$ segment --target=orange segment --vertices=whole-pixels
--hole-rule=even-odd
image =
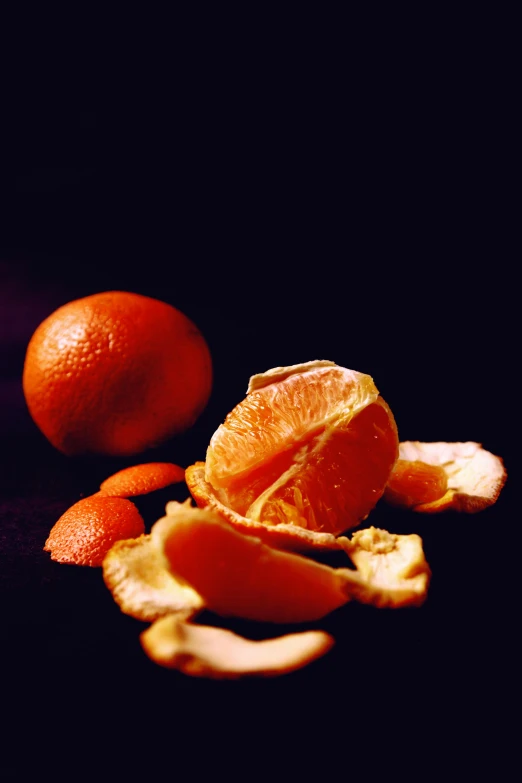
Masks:
[[[428,464],[419,460],[407,461],[409,460],[398,459],[389,478],[384,494],[384,498],[389,504],[402,508],[410,508],[423,503],[429,503],[440,500],[446,492],[448,484],[447,475],[441,466]]]
[[[381,397],[347,422],[337,422],[307,445],[289,470],[273,483],[246,511],[246,516],[270,524],[289,522],[308,529],[336,533],[355,527],[366,517],[382,494],[396,456],[395,434],[389,409]],[[381,437],[381,443],[372,448]]]
[[[212,437],[206,457],[206,477],[215,489],[232,486],[257,467],[266,466],[274,458],[287,451],[294,453],[299,446],[341,418],[347,420],[378,398],[378,392],[370,376],[340,367],[329,361],[317,361],[285,368],[277,368],[251,378],[245,400],[233,409]]]
[[[248,640],[228,630],[185,622],[176,616],[170,615],[157,621],[141,634],[140,641],[148,657],[161,666],[178,670],[190,676],[218,679],[237,679],[241,677],[269,677],[283,675],[304,667],[330,650],[334,643],[333,637],[323,631],[309,631],[284,635],[280,637],[259,641]]]
[[[147,494],[184,480],[185,474],[184,469],[174,463],[155,462],[131,466],[121,470],[104,480],[100,486],[100,491],[96,494],[114,497],[129,497]]]
[[[135,505],[131,501],[121,498],[103,497],[96,495],[78,501],[61,516],[52,528],[43,549],[51,553],[51,559],[57,562],[95,567],[101,566],[105,556],[114,543],[119,540],[138,537],[145,532],[144,521]]]
[[[197,503],[204,504],[210,495],[216,499],[215,508],[226,507],[233,513],[227,517],[234,523],[237,515],[267,526],[291,525],[311,531],[336,535],[357,525],[365,518],[383,494],[389,475],[398,455],[398,435],[394,418],[369,375],[350,370],[326,361],[316,361],[284,368],[279,367],[251,378],[246,398],[231,411],[212,437],[206,453],[204,485],[195,469],[187,469],[186,481]]]

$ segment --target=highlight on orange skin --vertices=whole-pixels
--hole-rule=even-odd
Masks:
[[[176,483],[184,481],[185,475],[185,470],[174,463],[160,462],[152,462],[131,466],[123,469],[110,476],[101,483],[98,495],[126,498],[150,493]]]
[[[69,508],[52,527],[44,546],[44,551],[50,552],[52,560],[62,563],[96,567],[101,566],[104,558],[115,542],[124,539],[135,538],[145,533],[144,521],[135,505],[127,499],[93,495],[79,501]]]

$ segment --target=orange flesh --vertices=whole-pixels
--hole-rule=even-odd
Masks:
[[[324,428],[306,433],[304,437],[288,446],[282,453],[270,454],[248,474],[244,472],[229,478],[227,487],[216,491],[216,495],[223,504],[245,517],[271,525],[290,523],[312,530],[331,532],[336,534],[356,525],[367,515],[382,495],[389,475],[398,454],[398,435],[393,417],[382,397],[373,402],[347,421],[341,417]]]
[[[384,402],[378,401],[363,410],[346,426],[335,427],[330,438],[324,444],[320,437],[312,446],[305,466],[298,474],[277,490],[263,506],[261,513],[264,521],[275,524],[286,521],[297,512],[296,523],[309,529],[337,532],[355,526],[368,512],[382,495],[385,484],[396,457],[395,439],[383,439],[378,448],[373,449],[368,446],[380,440],[382,432],[391,429]],[[343,523],[339,530],[339,519]]]
[[[387,484],[384,496],[388,503],[405,508],[410,508],[420,504],[436,501],[443,497],[447,489],[447,474],[441,466],[428,464],[418,460],[413,461],[398,459],[394,467]]]
[[[334,569],[298,555],[273,549],[258,538],[240,533],[227,523],[208,516],[196,521],[189,519],[176,519],[164,542],[164,552],[174,574],[187,581],[202,597],[208,608],[224,616],[237,616],[258,621],[283,623],[288,622],[303,622],[319,619],[348,601],[348,597],[343,588],[343,569]]]
[[[288,451],[295,453],[298,447],[341,418],[350,418],[378,398],[378,392],[371,376],[336,366],[314,368],[293,374],[281,381],[271,382],[252,391],[227,416],[224,422],[213,435],[206,455],[206,479],[216,489],[227,488],[238,483],[242,486],[256,468],[264,468],[275,457]]]

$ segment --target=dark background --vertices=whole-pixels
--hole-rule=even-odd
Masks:
[[[64,458],[45,441],[27,414],[20,385],[25,349],[36,326],[60,304],[99,291],[119,289],[155,296],[180,308],[201,328],[211,348],[215,373],[212,399],[191,432],[138,459],[167,459],[185,466],[204,457],[207,441],[229,410],[244,396],[250,375],[280,365],[324,358],[370,374],[395,414],[401,440],[477,440],[511,466],[513,450],[506,393],[511,386],[510,285],[507,275],[512,256],[505,227],[511,217],[502,137],[508,122],[495,84],[484,60],[472,78],[466,66],[449,76],[439,68],[380,68],[372,77],[331,80],[324,75],[256,74],[231,82],[209,70],[189,87],[178,77],[169,92],[66,90],[54,94],[42,85],[14,103],[6,124],[0,251],[1,590],[5,701],[15,747],[42,737],[45,752],[88,755],[89,737],[127,748],[127,762],[149,755],[128,750],[168,736],[173,748],[190,735],[216,741],[213,760],[248,737],[257,739],[256,758],[289,730],[303,758],[308,736],[335,723],[347,744],[356,736],[406,738],[408,747],[425,748],[425,759],[446,759],[457,748],[481,756],[480,737],[491,737],[501,721],[511,635],[499,591],[484,585],[484,570],[492,568],[486,545],[496,529],[510,530],[510,482],[494,507],[470,518],[451,513],[426,519],[378,507],[371,522],[397,532],[420,532],[434,574],[428,600],[421,609],[390,612],[350,605],[314,626],[329,629],[338,640],[332,652],[306,669],[281,679],[222,683],[193,680],[155,666],[143,655],[137,638],[144,625],[120,613],[101,581],[101,571],[56,565],[42,549],[47,533],[61,513],[113,471],[139,460]],[[149,526],[161,515],[166,501],[187,496],[177,487],[137,501]],[[227,625],[252,637],[275,635],[280,629],[227,620]]]

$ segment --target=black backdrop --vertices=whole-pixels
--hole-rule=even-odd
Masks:
[[[499,401],[509,383],[506,297],[504,212],[498,201],[498,146],[477,93],[456,96],[412,83],[403,89],[354,98],[311,87],[274,93],[209,90],[197,100],[160,107],[153,101],[37,98],[18,104],[8,128],[0,261],[2,468],[1,472],[2,642],[9,719],[18,740],[44,734],[55,750],[66,734],[71,748],[78,722],[110,739],[116,722],[119,740],[173,730],[173,744],[198,731],[208,741],[219,726],[235,725],[231,743],[263,714],[271,726],[308,732],[345,714],[346,727],[363,723],[366,736],[400,735],[405,723],[416,747],[428,736],[432,760],[462,745],[461,724],[488,729],[499,705],[503,672],[496,655],[509,645],[509,627],[504,624],[501,597],[478,584],[488,561],[484,544],[494,529],[509,524],[509,482],[495,507],[472,518],[452,514],[426,519],[381,509],[372,521],[397,532],[421,532],[434,575],[428,601],[420,611],[377,612],[366,607],[346,607],[321,623],[337,637],[333,652],[305,670],[277,680],[224,683],[191,680],[155,666],[142,654],[137,637],[143,625],[121,614],[101,582],[100,571],[55,565],[41,549],[53,521],[75,500],[95,490],[108,473],[137,460],[67,459],[53,450],[30,421],[20,388],[25,347],[36,326],[60,304],[100,290],[127,290],[158,297],[180,308],[202,329],[212,351],[215,377],[211,402],[192,431],[140,459],[169,459],[185,466],[204,457],[206,442],[229,410],[244,396],[251,373],[318,358],[370,373],[396,416],[401,440],[477,440],[510,463],[509,412]],[[137,500],[149,524],[160,516],[166,500],[184,495],[180,487]],[[280,630],[232,622],[228,625],[254,637]]]

